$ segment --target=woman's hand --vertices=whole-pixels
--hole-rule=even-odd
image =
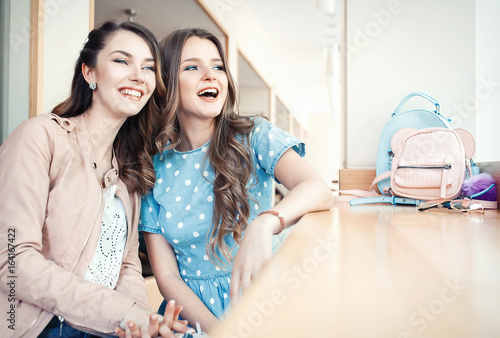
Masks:
[[[183,306],[176,306],[174,301],[170,301],[167,305],[164,316],[156,314],[150,314],[146,315],[138,313],[145,310],[131,307],[122,323],[126,324],[124,330],[119,327],[115,328],[115,332],[119,337],[134,338],[148,338],[161,336],[162,337],[175,337],[173,331],[184,333],[188,331],[187,321],[181,321],[178,318]],[[130,318],[139,315],[136,320]]]
[[[280,221],[278,217],[270,214],[263,214],[252,221],[247,228],[237,254],[236,253],[231,277],[230,296],[232,307],[239,300],[240,294],[240,288],[243,293],[247,289],[260,271],[265,263],[269,260],[272,254],[272,238],[274,233],[280,230]]]
[[[170,300],[167,304],[163,318],[163,320],[159,327],[159,335],[162,337],[174,337],[173,333],[172,331],[185,333],[194,329],[188,329],[188,322],[185,320],[179,320],[179,315],[183,307],[180,305],[176,306],[174,300]]]

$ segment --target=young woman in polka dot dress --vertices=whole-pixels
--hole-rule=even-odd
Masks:
[[[246,288],[272,254],[272,238],[307,212],[330,209],[332,201],[331,192],[327,185],[302,157],[305,152],[303,143],[293,136],[276,127],[263,118],[239,116],[236,110],[236,88],[229,71],[221,43],[213,34],[201,29],[175,30],[161,42],[163,66],[163,78],[167,87],[167,93],[162,110],[161,132],[156,137],[157,147],[162,150],[152,158],[157,177],[155,187],[143,198],[140,223],[146,241],[151,264],[161,292],[165,299],[174,299],[185,307],[182,314],[193,326],[198,322],[207,332],[217,321]],[[272,179],[279,181],[290,191],[283,200],[272,208]]]

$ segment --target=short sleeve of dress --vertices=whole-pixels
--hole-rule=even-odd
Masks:
[[[159,222],[159,205],[154,198],[153,189],[151,189],[147,194],[142,197],[141,206],[141,210],[139,224],[139,231],[161,234],[161,230]]]
[[[261,168],[275,180],[279,183],[274,174],[276,164],[284,153],[292,147],[302,158],[305,154],[305,144],[296,137],[275,126],[267,120],[259,116],[255,121],[255,126],[251,138],[251,144],[252,150],[257,161],[257,168]]]

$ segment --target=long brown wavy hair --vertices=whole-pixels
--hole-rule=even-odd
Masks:
[[[159,152],[177,147],[181,141],[180,127],[177,116],[180,106],[179,74],[182,51],[185,43],[189,38],[194,36],[211,41],[218,49],[228,80],[228,94],[221,112],[215,119],[215,129],[207,153],[207,158],[215,173],[213,184],[214,197],[214,207],[212,221],[212,228],[209,234],[207,251],[211,260],[214,256],[221,265],[226,265],[217,252],[221,252],[226,260],[232,261],[231,249],[224,240],[225,236],[232,235],[237,244],[241,242],[243,232],[246,228],[250,212],[248,191],[246,187],[253,172],[252,158],[249,137],[254,125],[254,118],[240,116],[237,111],[238,102],[236,85],[227,65],[227,60],[221,43],[217,37],[204,29],[194,28],[176,30],[160,41],[163,68],[162,75],[167,91],[166,96],[162,103],[162,111],[160,119],[160,132],[155,140]]]
[[[130,192],[136,192],[145,193],[153,187],[156,179],[151,157],[153,152],[151,136],[157,132],[159,113],[159,97],[165,96],[165,87],[161,78],[161,64],[158,43],[155,37],[148,29],[141,25],[133,22],[124,22],[119,24],[109,21],[101,26],[92,30],[89,34],[85,44],[76,62],[71,91],[69,98],[55,107],[51,112],[62,117],[75,117],[85,112],[92,103],[92,92],[82,74],[82,63],[92,68],[96,66],[97,56],[109,40],[116,32],[123,30],[132,32],[143,38],[149,46],[155,61],[156,89],[154,93],[142,110],[134,116],[128,117],[115,138],[113,146],[120,171],[120,177],[124,182]]]

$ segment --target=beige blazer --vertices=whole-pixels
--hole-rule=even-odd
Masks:
[[[114,170],[107,173],[106,185],[118,184],[116,195],[122,200],[125,209],[128,227],[128,234],[119,281],[115,290],[87,281],[82,278],[95,251],[99,239],[103,205],[102,189],[92,167],[89,150],[90,140],[82,116],[66,119],[53,115],[42,115],[23,122],[8,138],[0,148],[0,301],[2,316],[0,327],[0,337],[35,337],[41,332],[54,315],[60,316],[72,326],[92,332],[112,333],[130,307],[135,303],[150,309],[138,254],[138,226],[140,199],[137,194],[129,194],[124,183],[119,178],[118,167],[114,158]]]

